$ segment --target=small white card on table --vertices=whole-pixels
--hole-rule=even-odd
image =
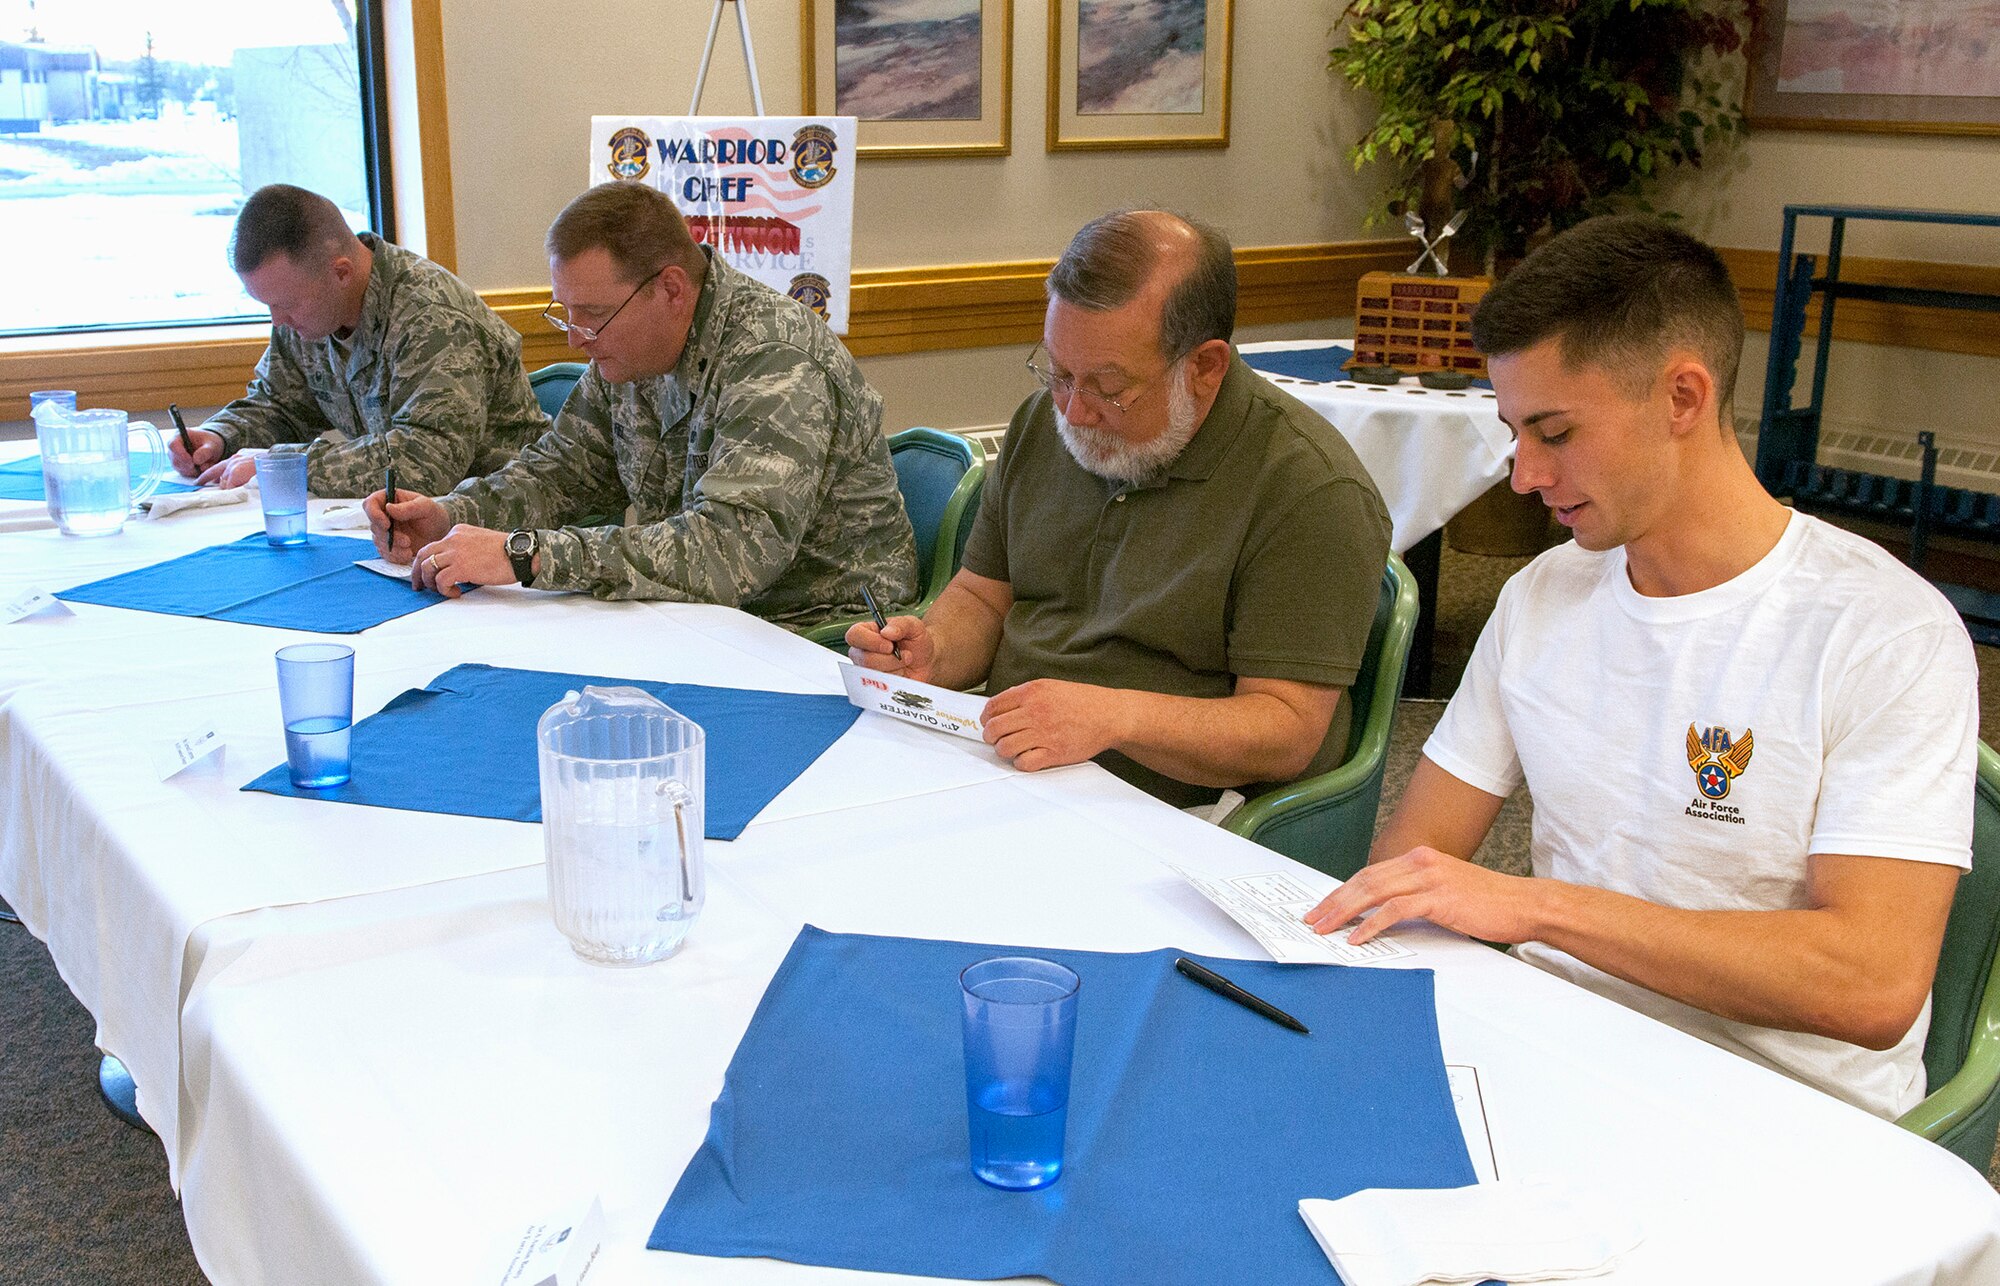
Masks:
[[[860,709],[874,711],[924,727],[975,740],[983,740],[981,719],[986,698],[870,670],[843,661],[840,665],[849,701]]]
[[[1410,947],[1379,937],[1359,946],[1350,945],[1341,931],[1321,936],[1304,924],[1303,915],[1321,899],[1288,872],[1278,871],[1216,879],[1169,864],[1173,870],[1256,939],[1280,963],[1371,964],[1415,955]]]
[[[12,623],[36,615],[74,615],[67,605],[44,590],[31,588],[19,592],[12,597],[0,603],[0,624]]]
[[[196,762],[221,749],[226,744],[214,727],[207,725],[173,741],[155,743],[152,749],[152,762],[162,781],[169,779]]]
[[[355,566],[382,576],[407,582],[411,582],[412,568],[410,564],[398,564],[382,558],[371,558],[354,561]]]
[[[604,1243],[605,1222],[600,1198],[594,1198],[580,1219],[575,1208],[529,1224],[521,1233],[499,1280],[500,1286],[579,1286],[598,1279],[592,1276]]]

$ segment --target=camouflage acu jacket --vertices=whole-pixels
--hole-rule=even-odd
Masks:
[[[400,487],[435,495],[496,468],[548,428],[522,367],[519,336],[456,277],[422,257],[363,232],[374,259],[359,321],[345,353],[331,339],[309,344],[288,327],[277,326],[245,394],[201,426],[223,436],[225,451],[309,439],[309,489],[320,496],[358,497],[376,491],[393,456]]]
[[[880,425],[881,401],[837,338],[805,307],[712,258],[684,350],[675,370],[655,378],[613,386],[591,365],[551,430],[499,471],[464,484],[443,501],[453,520],[493,528],[536,528],[542,545],[536,588],[584,590],[604,598],[641,598],[728,604],[797,628],[865,610],[860,590],[864,582],[882,603],[911,603],[919,592],[914,539]],[[631,506],[631,526],[583,526],[589,515],[623,514]]]

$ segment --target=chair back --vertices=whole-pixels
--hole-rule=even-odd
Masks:
[[[891,435],[888,442],[899,486],[914,531],[924,600],[928,601],[940,592],[957,570],[983,481],[983,453],[977,444],[961,436],[926,427],[913,427]]]
[[[1344,880],[1364,865],[1372,838],[1396,711],[1418,618],[1418,598],[1414,578],[1400,558],[1392,553],[1387,560],[1363,662],[1345,699],[1352,701],[1347,756],[1335,769],[1267,793],[1247,803],[1224,823],[1226,829]]]
[[[1933,985],[1931,1018],[1924,1054],[1929,1089],[1935,1090],[1951,1078],[1963,1064],[1975,1034],[1983,999],[1996,981],[1996,959],[2000,959],[2000,756],[1981,742],[1974,800],[1973,866],[1958,882]]]
[[[578,362],[556,362],[530,373],[529,379],[541,410],[552,420],[557,416],[577,382],[587,369],[587,364]]]

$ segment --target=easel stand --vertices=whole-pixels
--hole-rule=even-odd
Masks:
[[[725,5],[733,5],[737,16],[743,51],[744,64],[752,96],[755,114],[760,117],[766,115],[761,94],[761,88],[756,68],[751,34],[747,13],[747,0],[715,0],[705,45],[699,66],[688,116],[698,116],[707,75],[712,59]]]

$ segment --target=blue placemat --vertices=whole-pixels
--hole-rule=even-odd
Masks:
[[[1341,368],[1353,356],[1351,347],[1337,346],[1309,349],[1250,352],[1240,354],[1247,365],[1263,373],[1319,382],[1331,382],[1347,378]]]
[[[272,547],[261,532],[158,564],[58,592],[56,597],[67,601],[324,633],[355,633],[447,600],[442,595],[354,567],[354,560],[374,556],[371,541],[313,534],[303,546]]]
[[[38,501],[46,501],[44,481],[40,456],[36,455],[0,465],[0,499]],[[135,492],[152,471],[156,457],[148,453],[130,457],[130,472]],[[192,481],[181,479],[167,466],[168,476],[163,478],[155,494],[198,490]]]
[[[1262,373],[1320,382],[1332,382],[1350,378],[1342,367],[1353,357],[1351,348],[1338,345],[1324,348],[1241,353],[1246,364]],[[1489,379],[1475,378],[1470,387],[1490,390],[1492,386]]]
[[[710,839],[730,840],[851,726],[861,712],[842,696],[791,694],[463,664],[450,669],[422,689],[404,691],[377,713],[354,724],[351,739],[352,780],[336,788],[309,790],[294,787],[281,764],[242,789],[415,811],[533,822],[541,821],[536,724],[548,707],[585,685],[637,687],[650,693],[705,729],[705,833]]]
[[[1171,950],[1129,955],[1036,949],[1024,952],[1063,963],[1081,976],[1064,1173],[1052,1186],[1029,1194],[990,1189],[969,1173],[958,973],[968,964],[1020,948],[825,933],[808,925],[773,978],[730,1065],[706,1138],[659,1216],[649,1247],[718,1256],[768,1256],[800,1263],[975,1280],[1040,1274],[1066,1286],[1214,1286],[1215,1282],[1326,1286],[1337,1278],[1296,1210],[1302,1197],[1338,1198],[1366,1187],[1460,1187],[1476,1181],[1448,1089],[1437,1033],[1431,972],[1202,959],[1237,983],[1299,1017],[1313,1032],[1301,1037],[1176,975]]]

